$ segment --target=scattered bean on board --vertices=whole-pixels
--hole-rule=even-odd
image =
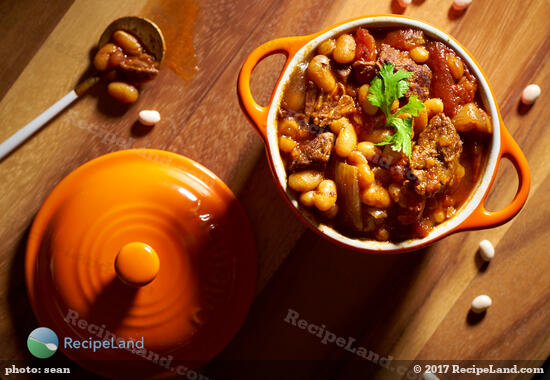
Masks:
[[[534,84],[529,84],[531,85],[526,86],[522,93],[521,101],[525,104],[529,105],[534,103],[541,93],[541,89],[538,85]]]
[[[479,253],[483,260],[488,261],[492,260],[495,254],[495,250],[494,247],[490,241],[486,240],[482,240],[479,244]]]
[[[155,110],[143,110],[139,112],[139,121],[144,125],[148,126],[152,126],[159,122],[161,119],[159,112]]]
[[[481,313],[485,311],[492,305],[492,301],[490,297],[486,295],[480,295],[473,300],[471,306],[471,310],[475,313]]]
[[[462,10],[466,8],[471,4],[472,0],[454,0],[453,4],[453,8],[456,10]]]

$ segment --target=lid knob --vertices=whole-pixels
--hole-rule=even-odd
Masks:
[[[159,270],[160,265],[158,255],[152,247],[142,242],[132,242],[123,246],[117,255],[115,262],[115,270],[120,280],[129,285],[138,287],[143,286],[151,282],[156,276]]]

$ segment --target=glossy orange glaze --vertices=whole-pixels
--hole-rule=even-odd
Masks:
[[[116,152],[90,161],[69,175],[52,191],[35,219],[29,239],[26,261],[26,278],[30,301],[41,325],[51,327],[61,337],[101,339],[105,337],[71,322],[67,317],[72,310],[89,325],[102,326],[117,337],[143,339],[146,350],[161,355],[171,354],[174,362],[194,367],[212,357],[228,343],[243,321],[254,294],[256,277],[256,255],[252,234],[246,215],[227,186],[204,167],[184,157],[168,152],[143,149]],[[66,355],[86,366],[88,360],[102,360],[88,369],[110,377],[128,377],[141,378],[147,374],[161,374],[165,369],[126,350],[101,350],[94,353],[84,350],[66,350],[60,348]],[[120,368],[113,360],[133,360],[132,368]],[[132,287],[123,282],[142,286]]]
[[[255,49],[247,58],[241,70],[238,81],[238,89],[239,97],[242,107],[246,110],[245,114],[256,128],[258,132],[267,145],[267,118],[272,99],[267,107],[262,106],[257,103],[252,96],[250,88],[250,77],[255,66],[263,59],[271,55],[279,53],[284,53],[287,57],[285,64],[282,70],[284,72],[292,57],[308,42],[320,34],[319,33],[307,36],[281,38],[267,42]],[[279,78],[275,87],[278,86],[281,78]]]
[[[160,264],[158,256],[154,249],[147,244],[140,242],[131,242],[122,247],[116,257],[115,262],[115,269],[118,276],[123,282],[133,286],[143,286],[153,281],[158,273]]]

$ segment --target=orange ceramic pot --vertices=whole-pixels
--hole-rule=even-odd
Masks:
[[[281,38],[267,42],[256,49],[248,56],[241,70],[238,82],[238,93],[242,109],[264,141],[273,175],[283,196],[302,221],[317,233],[329,240],[355,250],[383,253],[393,253],[413,250],[423,247],[455,232],[467,230],[488,228],[500,225],[507,222],[517,214],[526,202],[530,185],[530,177],[528,164],[522,152],[503,124],[496,100],[485,75],[472,55],[456,40],[444,32],[420,20],[398,15],[375,15],[357,18],[343,22],[317,33],[305,36]],[[360,27],[414,27],[422,30],[431,38],[445,42],[463,58],[479,81],[483,101],[493,120],[494,128],[490,149],[489,157],[478,182],[468,199],[454,217],[435,227],[427,237],[399,242],[382,242],[350,238],[330,227],[317,221],[311,213],[299,207],[298,200],[287,188],[287,175],[279,152],[276,125],[276,113],[280,104],[284,88],[296,66],[306,58],[322,41],[346,31]],[[249,84],[252,71],[259,61],[268,56],[280,52],[288,57],[267,106],[261,106],[252,97]],[[505,208],[496,212],[489,212],[483,206],[495,177],[502,156],[508,158],[518,171],[519,185],[513,201]]]
[[[228,187],[210,171],[192,160],[170,152],[148,149],[137,149],[112,153],[93,160],[78,168],[59,183],[47,198],[36,217],[29,236],[26,258],[26,282],[31,305],[41,326],[49,327],[58,335],[61,352],[95,373],[111,378],[139,379],[175,377],[197,367],[217,354],[232,338],[243,322],[253,298],[256,281],[256,250],[249,222],[243,209]],[[127,342],[131,340],[142,343],[127,348],[98,347],[91,349],[90,343],[121,340]],[[67,347],[66,340],[85,342],[79,349],[71,342]]]

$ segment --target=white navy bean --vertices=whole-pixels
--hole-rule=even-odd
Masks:
[[[481,313],[488,309],[492,304],[492,301],[490,297],[486,295],[480,295],[473,300],[471,306],[472,311],[476,313]]]
[[[538,85],[534,84],[529,84],[531,85],[526,86],[522,93],[522,97],[521,99],[524,104],[529,104],[527,105],[533,104],[540,95],[541,93],[541,89]]]
[[[462,10],[466,8],[471,4],[472,0],[454,0],[453,4],[453,8],[457,10]]]
[[[494,247],[490,241],[486,240],[482,240],[479,244],[479,253],[483,260],[488,261],[492,260],[495,254],[495,250]]]
[[[151,126],[154,125],[160,121],[161,119],[159,112],[154,110],[143,110],[139,112],[139,122],[147,126]]]

